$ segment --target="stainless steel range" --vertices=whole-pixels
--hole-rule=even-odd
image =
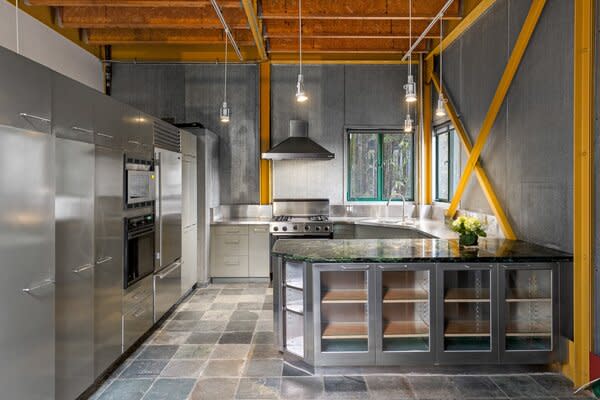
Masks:
[[[333,225],[329,220],[329,199],[278,199],[273,201],[273,218],[270,224],[270,234],[278,238],[304,238],[308,237],[331,238],[333,231]]]

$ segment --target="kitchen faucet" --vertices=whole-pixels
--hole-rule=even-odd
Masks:
[[[386,207],[389,207],[391,202],[394,197],[400,197],[402,200],[402,208],[401,223],[405,223],[405,206],[406,200],[404,195],[400,193],[395,194],[397,193],[392,192],[389,197],[387,202]]]

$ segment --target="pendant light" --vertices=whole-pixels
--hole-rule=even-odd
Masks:
[[[413,103],[417,101],[416,88],[416,84],[414,78],[412,74],[412,52],[409,52],[409,63],[407,84],[404,85],[405,93],[405,101],[408,103]],[[412,45],[412,0],[409,0],[409,49]]]
[[[410,114],[410,109],[408,105],[407,106],[407,114],[404,123],[404,129],[403,129],[405,133],[411,133],[413,130],[413,121]]]
[[[299,72],[296,87],[296,101],[300,103],[306,102],[308,99],[304,89],[304,80],[302,72],[302,1],[300,0],[298,1],[299,9]]]
[[[445,104],[448,101],[444,98],[443,91],[443,47],[440,51],[440,57],[439,55],[440,64],[439,62],[440,68],[440,91],[438,99],[437,106],[434,114],[438,117],[446,117]],[[440,47],[442,42],[443,36],[443,15],[440,19]]]
[[[226,27],[225,32],[225,50],[224,73],[224,100],[220,109],[220,121],[223,123],[228,123],[230,120],[231,110],[227,103],[227,75],[228,53],[228,32]]]

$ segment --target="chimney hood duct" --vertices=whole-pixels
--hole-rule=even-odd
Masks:
[[[336,156],[315,142],[308,138],[308,122],[301,120],[290,120],[290,128],[289,137],[265,153],[262,153],[262,158],[269,160],[294,160],[301,159],[314,160],[325,159],[327,160],[332,159]]]

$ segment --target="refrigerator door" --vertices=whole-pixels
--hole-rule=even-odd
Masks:
[[[95,377],[99,376],[106,368],[120,356],[122,349],[122,325],[123,251],[124,222],[123,213],[123,151],[101,146],[95,146],[95,250],[94,319]]]
[[[53,139],[49,134],[0,125],[0,219],[0,268],[3,274],[0,284],[0,303],[3,307],[0,313],[0,398],[5,399],[17,399],[38,400],[54,398],[54,263],[54,178]]]
[[[157,246],[158,252],[155,264],[155,271],[159,271],[181,258],[182,244],[182,155],[175,152],[157,148],[155,152],[157,177],[157,195],[156,208],[157,214],[156,218],[157,226]]]
[[[160,272],[154,275],[154,291],[155,295],[154,314],[154,322],[156,322],[181,298],[181,262],[178,261],[165,268]]]
[[[94,253],[94,162],[95,152],[93,144],[77,141],[57,138],[55,147],[56,185],[55,212],[56,252],[56,400],[70,400],[78,397],[94,380]]]

